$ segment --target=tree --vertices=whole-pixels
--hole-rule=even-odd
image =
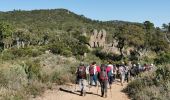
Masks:
[[[13,40],[13,36],[12,38],[13,34],[13,30],[12,26],[8,23],[4,22],[1,22],[0,25],[0,36],[1,42],[2,42],[4,47],[2,48],[6,49],[10,48],[12,46]]]
[[[164,36],[168,43],[169,42],[170,44],[169,36],[170,38],[170,23],[168,24],[163,24],[162,27],[163,32],[164,30],[165,35]]]
[[[144,32],[143,28],[135,25],[125,25],[118,27],[118,29],[116,31],[116,32],[113,37],[117,39],[118,43],[117,47],[118,47],[122,57],[123,57],[123,48],[126,46],[130,47],[131,46],[137,49],[137,50],[141,48],[142,46],[143,48],[144,42]]]
[[[162,26],[163,31],[166,32],[170,32],[170,23],[166,24],[164,23]]]
[[[146,21],[142,24],[144,24],[146,30],[149,31],[153,29],[154,29],[154,24],[149,21]]]
[[[152,45],[150,45],[154,37],[153,36],[155,32],[154,31],[155,27],[154,29],[154,24],[149,21],[146,21],[143,23],[144,27],[145,31],[144,29],[145,33],[144,35],[145,39],[144,37],[145,41],[143,50],[146,52],[150,49]]]

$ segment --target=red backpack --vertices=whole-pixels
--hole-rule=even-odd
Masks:
[[[101,72],[100,70],[99,77],[100,81],[103,81],[108,80],[108,76],[106,71],[106,67],[104,66],[102,67],[101,65]]]
[[[101,71],[99,74],[99,79],[102,81],[108,80],[107,72],[105,71]]]
[[[86,78],[86,67],[84,66],[80,66],[78,69],[78,77],[81,78]]]

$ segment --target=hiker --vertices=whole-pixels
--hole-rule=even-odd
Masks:
[[[117,65],[113,65],[113,81],[114,83],[116,79],[117,71],[118,70],[116,66]]]
[[[90,84],[90,78],[89,67],[92,65],[88,65],[86,68],[86,74],[88,85]]]
[[[129,65],[128,67],[127,62],[124,66],[125,70],[125,79],[127,82],[128,84],[129,80],[130,73],[129,70]]]
[[[99,73],[99,80],[101,87],[101,97],[105,97],[103,96],[107,97],[107,90],[108,78],[107,73],[108,73],[106,69],[106,67],[103,63],[101,66],[101,71]]]
[[[101,71],[100,66],[96,66],[96,71],[97,69],[96,74],[97,79],[96,77],[97,81],[97,85],[99,85],[98,81],[99,83],[98,76],[100,75],[98,75],[100,71]]]
[[[150,64],[150,71],[155,71],[156,69],[155,65],[153,64],[154,63]]]
[[[123,83],[125,78],[125,67],[122,66],[124,65],[120,65],[119,68],[119,72],[121,84],[123,87]]]
[[[142,67],[140,63],[136,64],[138,65],[138,71],[139,73],[142,72]]]
[[[80,88],[81,93],[80,96],[85,96],[86,94],[86,84],[87,86],[86,77],[86,68],[84,64],[82,63],[80,63],[80,65],[77,70],[77,74]]]
[[[133,65],[130,71],[131,76],[133,76],[134,77],[138,75],[138,68],[135,63],[134,65],[133,63]]]
[[[101,71],[100,66],[96,66],[96,74],[98,77],[98,73]]]
[[[149,65],[145,64],[144,65],[144,71],[149,71]]]
[[[107,72],[108,76],[108,80],[110,87],[112,85],[113,79],[113,66],[110,60],[108,66],[107,64],[107,68],[108,74]]]
[[[93,62],[89,68],[90,78],[90,85],[93,85],[93,82],[96,83],[94,85],[97,86],[97,73],[96,62]]]

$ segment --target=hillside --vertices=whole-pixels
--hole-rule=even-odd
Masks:
[[[86,48],[84,44],[89,45],[89,37],[93,34],[93,30],[97,29],[98,30],[105,29],[107,34],[106,36],[106,40],[105,44],[112,44],[113,47],[115,40],[117,44],[115,47],[118,48],[122,56],[124,53],[122,52],[127,52],[125,48],[131,47],[135,50],[140,51],[151,49],[152,51],[157,52],[167,49],[167,42],[164,38],[164,34],[162,30],[154,27],[153,23],[147,21],[143,23],[136,23],[113,20],[114,21],[105,21],[105,22],[94,20],[87,18],[82,15],[78,15],[72,12],[65,9],[50,9],[48,10],[37,10],[27,11],[17,10],[6,12],[0,12],[1,30],[7,34],[2,34],[1,39],[3,40],[1,43],[1,49],[6,48],[13,47],[17,45],[18,48],[22,46],[21,43],[25,47],[31,45],[35,46],[39,45],[43,46],[47,44],[47,46],[52,45],[59,45],[55,42],[63,42],[60,44],[60,48],[65,45],[67,50],[66,52],[72,55],[82,54],[89,51],[87,49],[84,51],[76,52],[72,49],[77,45],[81,48]],[[82,35],[82,33],[86,33],[88,35],[84,38]],[[60,54],[61,54],[59,49],[59,51],[53,51]],[[5,27],[8,29],[3,29],[5,25],[10,27]],[[4,31],[11,31],[8,33]],[[69,44],[73,44],[72,46]]]
[[[135,23],[120,21],[108,21],[104,22],[96,20],[92,20],[83,16],[84,15],[78,15],[68,10],[64,9],[50,9],[48,10],[37,10],[27,11],[17,10],[6,12],[1,12],[0,15],[0,21],[3,21],[8,22],[13,25],[16,29],[24,29],[28,30],[32,32],[46,32],[44,33],[51,32],[55,32],[59,30],[61,30],[68,33],[69,32],[71,31],[76,32],[78,31],[80,33],[85,30],[86,32],[90,34],[90,32],[94,29],[100,29],[102,28],[107,30],[109,34],[112,34],[116,27],[127,24],[131,24],[143,26],[141,25],[143,24]]]
[[[7,21],[14,24],[18,27],[23,27],[24,24],[28,25],[32,25],[31,24],[38,26],[36,27],[41,27],[46,28],[44,27],[46,24],[47,28],[57,28],[62,25],[69,24],[68,27],[71,23],[72,24],[72,26],[84,27],[81,25],[90,26],[90,24],[93,24],[93,26],[97,25],[99,28],[99,26],[101,27],[102,25],[116,26],[124,24],[138,24],[138,23],[134,23],[121,21],[116,21],[118,20],[112,21],[108,21],[104,22],[96,20],[92,20],[82,15],[78,15],[68,10],[64,9],[51,9],[47,10],[37,10],[27,11],[17,10],[6,12],[0,12],[0,20]],[[141,24],[139,22],[139,26],[140,25],[143,25]],[[54,27],[49,27],[52,26]]]
[[[93,20],[82,15],[78,15],[73,12],[69,11],[65,9],[48,9],[46,10],[37,10],[27,11],[17,10],[5,12],[0,12],[0,64],[1,62],[0,71],[0,99],[15,100],[23,100],[27,99],[31,96],[35,97],[36,96],[42,94],[45,90],[52,89],[53,85],[62,85],[66,83],[74,83],[75,79],[75,71],[80,62],[84,62],[87,66],[88,65],[95,60],[99,66],[102,63],[107,64],[108,61],[110,61],[114,64],[119,65],[123,61],[126,63],[132,62],[133,64],[137,64],[137,62],[146,63],[153,63],[157,65],[163,65],[169,63],[170,55],[169,43],[166,38],[169,38],[168,32],[170,32],[170,25],[165,25],[164,29],[159,28],[154,26],[153,22],[147,21],[142,23],[138,23],[121,21],[114,20],[110,21],[103,21]],[[140,90],[132,85],[134,84],[139,84],[135,82],[130,85],[130,88],[134,88],[135,92]],[[138,98],[138,95],[134,95],[134,91],[130,91],[132,97]],[[164,71],[163,67],[160,71],[155,74],[161,75]],[[155,76],[151,77],[154,81],[157,77]],[[152,83],[153,86],[160,82]],[[165,88],[167,84],[165,82]],[[120,88],[118,94],[120,94]],[[161,80],[163,82],[166,80]],[[143,81],[145,82],[145,78]],[[62,95],[66,95],[65,93]],[[139,85],[144,86],[140,84]]]

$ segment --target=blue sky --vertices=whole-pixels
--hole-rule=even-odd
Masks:
[[[14,9],[28,10],[39,9],[49,9],[64,8],[72,11],[78,14],[84,15],[89,18],[93,19],[106,21],[107,20],[121,20],[135,22],[141,22],[141,23],[147,20],[148,20],[154,23],[155,25],[160,27],[163,23],[169,23],[170,21],[170,0],[1,0],[0,3],[0,11],[10,11]]]

